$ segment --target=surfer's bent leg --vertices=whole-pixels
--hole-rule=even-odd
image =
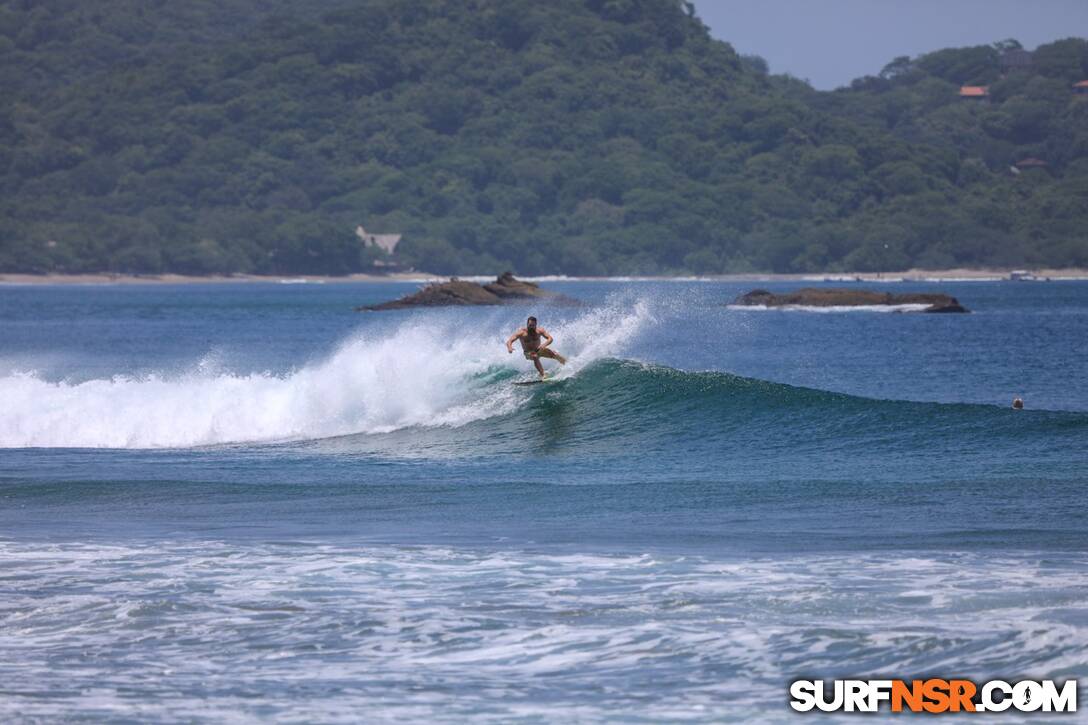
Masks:
[[[545,375],[545,372],[539,358],[539,351],[533,351],[528,350],[524,351],[524,358],[532,361],[542,379]]]
[[[543,348],[538,351],[538,355],[542,356],[557,360],[561,364],[565,364],[566,360],[564,357],[557,352],[548,348]]]

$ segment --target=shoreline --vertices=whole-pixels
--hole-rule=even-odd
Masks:
[[[222,275],[194,276],[174,274],[148,275],[109,273],[77,274],[48,274],[0,273],[0,286],[67,285],[164,285],[265,283],[278,284],[337,284],[382,282],[393,283],[424,283],[449,280],[449,276],[418,272],[402,272],[382,275],[362,273],[339,276],[305,275]],[[815,273],[745,273],[741,274],[660,276],[621,275],[610,277],[570,277],[562,275],[526,276],[518,278],[531,281],[708,281],[735,282],[831,282],[854,283],[1001,281],[1010,279],[1011,269],[958,268],[942,270],[913,269],[901,272]],[[1088,280],[1088,268],[1030,270],[1036,281]],[[461,279],[473,281],[491,281],[495,275],[462,275]]]

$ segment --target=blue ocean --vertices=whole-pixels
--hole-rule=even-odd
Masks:
[[[415,722],[777,721],[790,719],[788,683],[802,677],[1088,678],[1088,365],[1088,281],[882,283],[887,291],[943,291],[957,296],[972,314],[740,309],[728,303],[751,288],[792,289],[798,284],[707,281],[544,281],[584,304],[357,312],[352,309],[412,292],[413,283],[0,286],[0,720]],[[536,315],[569,361],[544,385],[514,386],[532,375],[530,363],[502,343],[530,314]]]

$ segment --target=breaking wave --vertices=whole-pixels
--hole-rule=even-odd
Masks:
[[[541,442],[599,453],[616,450],[615,443],[667,449],[727,446],[739,451],[756,445],[788,451],[815,445],[842,451],[857,446],[922,451],[945,446],[988,446],[1005,437],[1015,441],[1014,451],[1034,436],[1044,442],[1082,435],[1088,427],[1088,413],[1015,412],[996,406],[879,400],[772,382],[720,372],[691,372],[624,359],[643,331],[659,322],[649,303],[642,302],[594,309],[552,327],[570,364],[556,370],[553,383],[526,388],[509,384],[532,372],[517,350],[511,357],[501,345],[504,329],[480,322],[410,318],[383,332],[354,333],[323,359],[282,374],[222,372],[207,364],[182,375],[119,376],[84,381],[50,380],[33,371],[0,376],[0,396],[6,407],[0,422],[0,448],[47,447],[141,449],[338,440],[348,439],[355,448],[399,457],[428,449],[443,456],[498,452],[506,446]],[[383,444],[360,440],[393,433]]]
[[[502,346],[503,330],[481,331],[477,326],[455,329],[416,318],[385,334],[354,334],[325,359],[284,374],[263,373],[239,374],[198,368],[183,375],[118,376],[77,382],[48,380],[33,370],[0,376],[0,397],[6,410],[0,419],[0,447],[179,448],[223,444],[315,439],[362,433],[381,433],[412,426],[457,425],[511,411],[520,400],[511,386],[494,384],[525,373],[525,363],[517,351],[510,357]],[[653,316],[647,303],[593,310],[569,322],[552,326],[571,362],[558,375],[566,378],[602,357],[622,354],[624,347]]]

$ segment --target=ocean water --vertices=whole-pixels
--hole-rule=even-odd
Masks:
[[[1088,530],[1083,505],[1088,473],[1088,286],[1086,282],[894,284],[888,290],[948,290],[974,311],[969,315],[900,314],[875,311],[739,310],[727,303],[754,285],[699,281],[549,282],[585,305],[353,313],[352,308],[412,291],[412,284],[237,284],[166,286],[0,286],[0,720],[153,721],[664,721],[789,720],[788,682],[801,677],[1088,678]],[[530,375],[529,363],[501,343],[532,312],[571,361],[547,385],[513,386]]]

